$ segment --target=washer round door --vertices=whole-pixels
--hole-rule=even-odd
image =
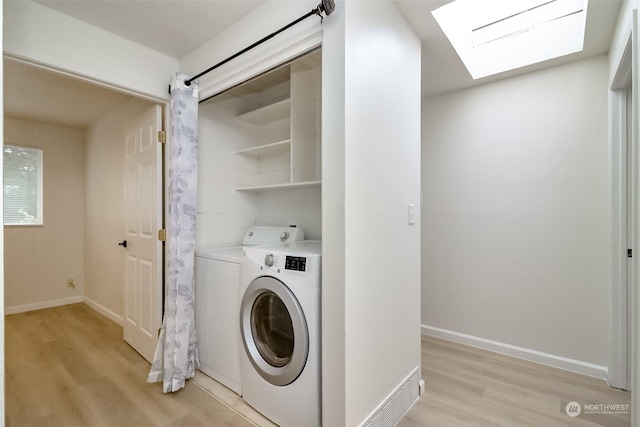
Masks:
[[[247,355],[251,363],[261,377],[273,385],[282,386],[292,383],[302,372],[306,363],[309,349],[309,340],[307,324],[301,307],[297,299],[286,285],[278,279],[268,276],[262,276],[253,280],[248,287],[242,299],[240,310],[240,325],[243,344]]]

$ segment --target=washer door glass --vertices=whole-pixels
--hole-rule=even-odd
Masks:
[[[291,360],[294,347],[294,334],[293,327],[290,315],[283,301],[274,292],[266,291],[258,296],[254,301],[251,316],[251,323],[252,335],[259,353],[267,363],[275,367],[282,367],[287,365]]]
[[[249,360],[260,376],[271,384],[281,386],[289,384],[297,379],[302,372],[307,360],[309,348],[309,339],[306,319],[297,298],[283,282],[271,276],[262,276],[253,280],[248,287],[243,296],[240,309],[240,326],[243,345]]]

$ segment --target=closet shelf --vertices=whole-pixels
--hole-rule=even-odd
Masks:
[[[321,181],[306,181],[304,182],[289,183],[281,184],[271,185],[239,188],[235,190],[245,192],[259,192],[276,191],[283,190],[302,189],[315,188],[321,186]]]
[[[287,153],[290,151],[291,144],[291,140],[287,139],[282,141],[271,143],[249,148],[237,151],[237,154],[245,156],[258,157],[270,156]]]
[[[261,126],[280,120],[285,119],[290,117],[290,99],[288,98],[283,100],[267,105],[237,116],[238,119],[250,124],[257,126]]]

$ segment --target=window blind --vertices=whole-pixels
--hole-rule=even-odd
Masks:
[[[42,149],[5,145],[4,150],[4,225],[42,225]]]

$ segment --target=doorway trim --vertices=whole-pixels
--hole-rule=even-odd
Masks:
[[[635,188],[628,188],[627,173],[636,176],[635,160],[632,170],[628,170],[627,156],[628,120],[628,88],[632,82],[632,39],[630,35],[623,53],[621,57],[609,92],[610,116],[611,201],[612,205],[611,253],[612,269],[611,304],[609,351],[609,365],[607,380],[611,387],[629,389],[628,378],[629,365],[628,354],[628,312],[627,307],[628,293],[627,284],[633,282],[637,266],[637,256],[627,259],[627,248],[637,252],[639,248],[634,247],[635,239],[628,245],[627,206],[629,194],[635,194]],[[632,212],[637,213],[637,202],[632,200]],[[632,146],[636,146],[635,135],[631,134]],[[636,228],[637,223],[635,214],[632,223],[632,228]],[[628,275],[627,262],[633,263]],[[630,181],[634,187],[635,179]]]
[[[26,56],[11,52],[3,52],[3,57],[7,59],[27,65],[38,69],[52,72],[58,75],[64,76],[118,92],[161,105],[164,110],[168,108],[169,102],[169,97],[162,98],[139,91],[98,79],[90,75],[63,68],[55,64],[45,62]]]

